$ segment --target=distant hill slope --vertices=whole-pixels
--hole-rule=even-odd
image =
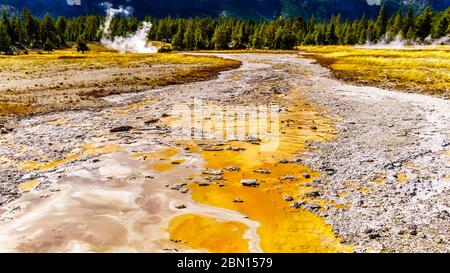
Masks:
[[[375,16],[379,10],[379,6],[375,4],[380,0],[195,0],[112,0],[108,2],[117,5],[129,5],[135,8],[137,16],[149,15],[155,17],[164,17],[168,15],[175,17],[210,16],[215,17],[224,15],[243,18],[262,19],[271,19],[280,16],[292,17],[301,16],[308,18],[312,15],[318,18],[328,18],[334,14],[341,14],[343,18],[352,19],[363,15]],[[7,6],[19,12],[24,6],[30,8],[34,14],[41,16],[47,12],[55,16],[59,15],[74,16],[84,14],[103,14],[103,8],[99,5],[106,0],[0,0],[0,5]],[[427,0],[382,0],[392,12],[401,7],[405,7],[411,4],[419,8],[425,4]],[[450,0],[428,0],[433,7],[438,10],[444,9],[450,6]]]

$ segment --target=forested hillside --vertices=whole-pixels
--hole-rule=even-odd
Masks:
[[[171,43],[173,49],[180,50],[261,48],[266,49],[292,49],[298,45],[348,45],[372,43],[382,40],[388,41],[397,37],[417,42],[424,42],[450,35],[450,8],[442,12],[435,12],[429,5],[420,13],[415,13],[412,8],[405,12],[401,10],[389,17],[383,5],[377,17],[373,19],[362,16],[359,20],[350,21],[344,20],[339,16],[333,16],[326,22],[316,21],[313,16],[309,21],[299,17],[290,19],[280,18],[270,21],[255,22],[241,19],[200,17],[188,19],[166,17],[161,19],[144,18],[154,24],[147,38],[152,41],[162,41]],[[73,42],[80,41],[87,42],[100,41],[103,35],[101,26],[104,22],[104,17],[96,15],[72,18],[60,17],[54,18],[47,14],[41,19],[32,15],[26,8],[20,15],[12,17],[4,10],[0,22],[0,52],[12,53],[28,48],[41,48],[49,51],[54,48],[68,47]],[[136,17],[116,17],[112,22],[110,36],[122,36],[134,32],[139,28],[140,22]]]

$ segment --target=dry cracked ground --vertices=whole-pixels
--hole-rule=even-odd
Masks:
[[[440,98],[345,84],[331,78],[329,71],[295,54],[227,54],[219,56],[242,61],[241,68],[224,72],[216,79],[106,97],[111,106],[102,109],[67,111],[24,118],[12,126],[14,130],[0,136],[0,250],[4,252],[190,252],[194,251],[239,252],[450,252],[450,102]],[[255,135],[250,127],[267,121],[267,114],[276,121],[270,122],[271,140]],[[205,127],[217,129],[222,126],[235,133],[224,136],[210,133]],[[194,119],[181,123],[179,113],[201,111]],[[180,133],[187,128],[195,137],[191,139]],[[232,120],[224,126],[223,120]]]

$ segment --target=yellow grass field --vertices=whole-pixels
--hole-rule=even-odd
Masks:
[[[450,46],[443,46],[415,48],[414,47],[401,49],[375,49],[359,48],[347,46],[326,46],[316,47],[298,47],[299,50],[309,53],[307,56],[312,56],[322,65],[330,68],[335,76],[341,79],[359,84],[372,85],[384,88],[393,89],[397,89],[408,92],[415,92],[429,94],[446,98],[450,98]]]
[[[145,54],[123,54],[108,50],[99,45],[92,44],[88,46],[92,49],[84,54],[78,53],[73,49],[57,50],[51,53],[43,52],[35,52],[14,56],[0,55],[0,115],[20,115],[49,112],[70,109],[76,109],[97,107],[102,105],[101,97],[113,94],[128,92],[134,92],[154,87],[207,79],[216,76],[219,71],[239,67],[241,62],[208,56],[197,56],[177,53]]]

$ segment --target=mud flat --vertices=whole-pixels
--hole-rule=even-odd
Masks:
[[[111,95],[102,98],[109,107],[103,109],[70,111],[24,118],[14,125],[14,130],[0,137],[0,168],[1,174],[0,241],[1,251],[113,252],[118,251],[141,252],[209,251],[214,252],[261,252],[442,251],[448,250],[448,158],[448,101],[426,97],[344,85],[330,78],[328,71],[294,54],[216,54],[222,57],[240,60],[241,68],[221,73],[217,79],[171,86],[135,93]],[[236,122],[226,130],[245,133],[229,138],[204,133],[204,125],[216,127],[221,124],[208,113],[188,128],[203,137],[192,139],[178,138],[181,128],[173,108],[195,109],[195,99],[203,99],[202,112],[212,108],[219,117],[226,117],[230,107],[275,107],[279,124],[277,138],[266,140],[253,136],[247,124]],[[263,117],[249,115],[250,124],[260,123]]]

